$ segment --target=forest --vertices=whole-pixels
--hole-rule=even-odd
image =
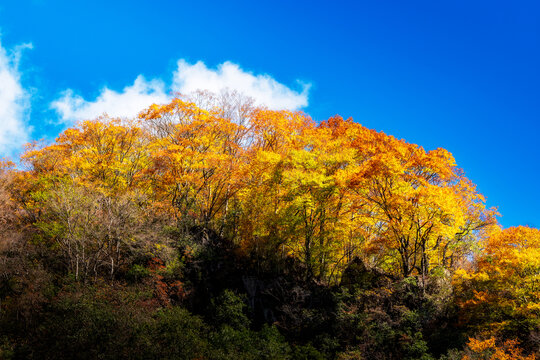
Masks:
[[[252,100],[233,92],[217,94],[198,92],[163,105],[152,105],[132,119],[103,116],[66,129],[52,142],[38,141],[27,145],[20,158],[0,162],[0,359],[427,359],[540,359],[540,230],[526,226],[503,228],[498,222],[497,209],[485,207],[485,199],[456,163],[451,153],[442,148],[427,151],[422,147],[336,116],[318,123],[302,112],[276,111],[255,106]]]

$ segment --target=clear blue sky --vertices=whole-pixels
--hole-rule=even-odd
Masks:
[[[23,51],[19,67],[22,85],[31,92],[31,138],[54,137],[62,128],[54,119],[58,114],[50,109],[50,103],[68,88],[86,99],[95,99],[104,86],[120,92],[141,73],[147,78],[169,80],[180,58],[192,63],[201,60],[211,69],[228,60],[254,74],[267,74],[288,87],[300,91],[297,81],[311,84],[306,111],[316,120],[322,120],[336,113],[429,149],[444,147],[453,153],[458,163],[488,199],[488,206],[498,206],[504,227],[525,224],[540,227],[540,2],[536,1],[251,1],[112,1],[8,0],[0,3],[0,23],[2,46],[9,50],[22,43],[33,43],[33,49]]]

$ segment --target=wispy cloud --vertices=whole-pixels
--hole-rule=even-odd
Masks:
[[[165,103],[169,100],[169,96],[165,93],[165,84],[161,81],[156,79],[148,81],[140,74],[131,86],[127,86],[120,92],[114,91],[106,87],[102,89],[98,97],[94,100],[89,101],[76,94],[70,89],[64,91],[61,97],[51,103],[51,108],[55,110],[59,115],[59,122],[68,124],[79,120],[92,119],[105,113],[112,117],[133,117],[146,107],[154,103]]]
[[[28,123],[30,108],[30,95],[28,90],[24,88],[21,82],[21,74],[19,70],[19,61],[23,50],[27,48],[31,48],[32,44],[25,44],[18,46],[11,50],[5,49],[0,42],[0,157],[5,156],[11,156],[21,149],[21,145],[28,141],[31,132],[31,128]]]
[[[177,69],[173,72],[171,84],[167,86],[161,79],[146,80],[142,75],[138,76],[133,85],[126,86],[120,93],[105,87],[94,100],[88,100],[77,94],[71,89],[65,90],[60,97],[51,103],[51,107],[59,114],[59,122],[69,124],[75,121],[94,118],[105,113],[113,117],[132,117],[145,108],[154,103],[160,104],[168,102],[172,97],[172,93],[188,94],[198,90],[207,90],[217,93],[224,89],[235,90],[254,99],[256,104],[266,106],[271,109],[284,109],[297,110],[308,106],[308,98],[309,84],[299,84],[300,91],[296,91],[280,83],[270,76],[265,74],[255,74],[241,69],[239,65],[226,61],[215,69],[210,69],[202,62],[190,64],[184,60],[178,60]]]

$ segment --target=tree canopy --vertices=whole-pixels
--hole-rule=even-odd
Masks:
[[[148,108],[135,119],[100,118],[84,121],[64,131],[50,144],[31,143],[21,158],[22,169],[3,161],[0,171],[2,289],[0,310],[4,307],[17,317],[22,313],[39,322],[40,317],[32,314],[44,303],[54,304],[55,316],[78,302],[69,286],[97,286],[98,291],[113,291],[98,284],[138,284],[153,292],[143,307],[186,307],[210,321],[228,326],[213,334],[200,319],[172,310],[157,317],[137,320],[160,336],[180,336],[180,317],[206,340],[238,336],[267,338],[276,354],[339,354],[345,358],[394,354],[387,358],[418,358],[445,354],[452,346],[437,332],[429,332],[431,315],[437,325],[460,333],[455,339],[469,358],[484,358],[537,353],[540,307],[540,237],[538,229],[520,227],[501,230],[496,222],[496,210],[486,208],[484,198],[444,148],[429,150],[337,116],[318,123],[302,112],[276,111],[254,107],[252,101],[235,94],[200,93]],[[328,320],[340,335],[324,351],[293,335],[320,331]],[[192,357],[216,356],[229,345],[193,352]],[[294,347],[286,347],[276,328],[260,328],[276,323]],[[392,339],[401,345],[389,351],[384,342]],[[91,298],[85,309],[95,316]],[[321,310],[331,302],[335,310]],[[127,318],[113,318],[126,326]],[[185,340],[197,348],[194,338]]]

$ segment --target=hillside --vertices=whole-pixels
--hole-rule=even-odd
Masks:
[[[486,208],[484,198],[444,148],[428,150],[337,116],[318,123],[302,112],[276,111],[254,107],[249,100],[238,95],[225,97],[201,92],[195,96],[177,98],[167,105],[153,105],[134,119],[99,118],[82,122],[60,134],[53,143],[30,143],[17,166],[8,161],[2,161],[0,181],[0,358],[18,359],[534,359],[540,356],[540,230],[524,226],[504,229],[497,223],[497,211]]]

